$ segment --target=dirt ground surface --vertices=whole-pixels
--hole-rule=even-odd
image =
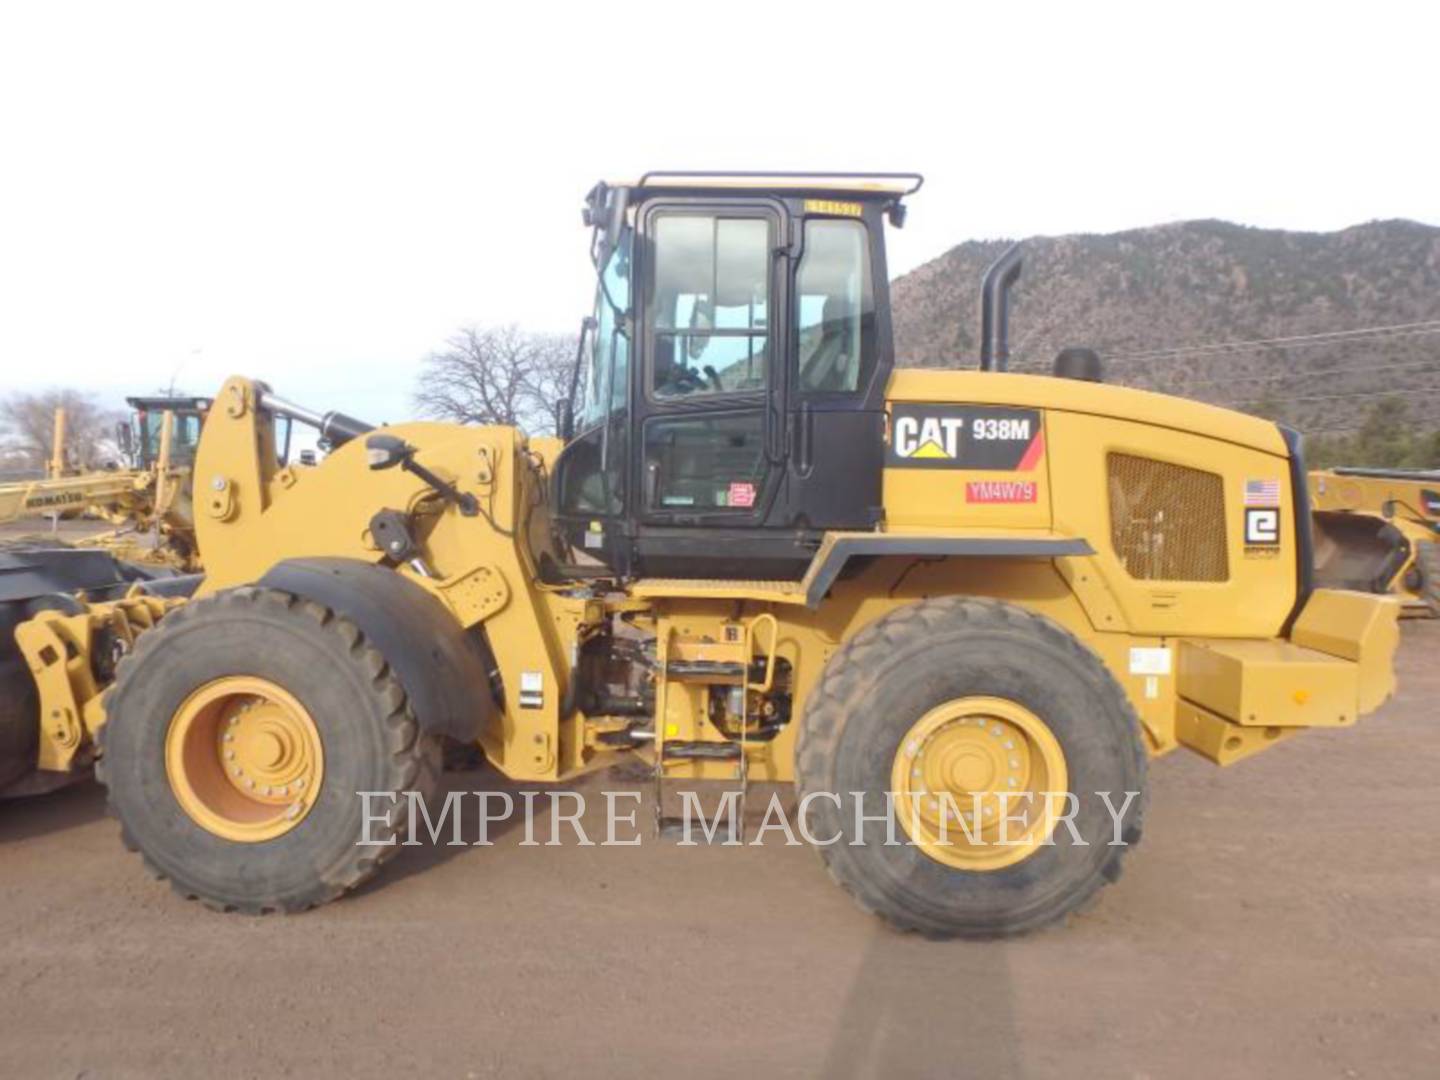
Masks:
[[[410,848],[357,895],[301,917],[218,916],[150,879],[123,849],[94,784],[0,806],[0,1076],[237,1075],[631,1076],[655,1074],[797,1076],[1435,1077],[1440,1059],[1440,822],[1439,624],[1406,624],[1398,697],[1355,730],[1312,733],[1225,771],[1182,751],[1154,764],[1148,833],[1120,881],[1071,925],[1006,943],[936,943],[892,932],[854,907],[804,847],[689,847],[647,837],[639,847],[523,846],[520,827],[496,834],[494,847]],[[493,772],[448,773],[452,790],[501,787]],[[640,787],[611,773],[584,784],[594,806],[603,787]]]

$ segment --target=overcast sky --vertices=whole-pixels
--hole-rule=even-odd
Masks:
[[[1204,216],[1255,225],[1328,230],[1376,218],[1407,217],[1440,224],[1436,4],[1074,4],[754,3],[429,4],[5,3],[0,17],[0,393],[62,384],[89,388],[109,400],[170,384],[208,394],[232,371],[266,378],[287,398],[380,420],[405,417],[419,359],[462,322],[516,322],[541,330],[572,330],[593,298],[580,199],[596,178],[633,176],[649,168],[916,169],[928,176],[903,232],[891,234],[892,272],[900,273],[967,239],[1110,230]]]

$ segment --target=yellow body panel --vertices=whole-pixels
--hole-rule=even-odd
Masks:
[[[1231,722],[1199,705],[1182,699],[1177,703],[1176,732],[1181,744],[1219,765],[1229,765],[1255,754],[1304,731],[1302,727],[1245,727]]]
[[[1374,710],[1394,692],[1395,680],[1392,658],[1399,644],[1398,615],[1401,607],[1395,599],[1345,591],[1321,589],[1313,593],[1292,627],[1290,637],[1296,644],[1356,663],[1359,670],[1359,692],[1358,711],[1363,714]]]
[[[1171,430],[1195,433],[1280,456],[1286,453],[1284,442],[1273,422],[1194,401],[1121,386],[1036,375],[968,370],[908,369],[895,369],[886,392],[889,402],[964,402],[977,404],[1012,405],[1137,421]],[[1051,439],[1051,453],[1057,443]]]
[[[1246,480],[1275,481],[1280,495],[1274,506],[1282,523],[1293,521],[1293,497],[1288,488],[1285,444],[1273,424],[1205,405],[1121,387],[1036,376],[970,372],[898,370],[890,383],[891,402],[960,402],[990,405],[1014,405],[1041,409],[1045,450],[1039,463],[1028,472],[1002,473],[970,470],[886,468],[884,482],[887,523],[897,531],[940,528],[1042,530],[1088,540],[1097,553],[1089,562],[1089,589],[1100,603],[1104,593],[1115,606],[1108,627],[1155,635],[1185,634],[1262,637],[1276,634],[1295,603],[1296,576],[1276,569],[1295,565],[1295,529],[1282,526],[1277,544],[1260,548],[1232,542],[1244,536]],[[1231,538],[1227,581],[1180,581],[1136,577],[1110,543],[1112,506],[1106,501],[1108,460],[1111,454],[1132,456],[1215,474],[1224,482],[1218,526]],[[981,505],[964,501],[965,484],[987,477],[1032,477],[1039,490],[1033,502]]]
[[[1181,639],[1178,650],[1178,693],[1230,721],[1246,726],[1343,726],[1356,721],[1358,696],[1358,665],[1280,640],[1199,641]]]

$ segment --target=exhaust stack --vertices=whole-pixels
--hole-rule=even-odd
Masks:
[[[980,371],[1005,371],[1008,365],[1009,353],[1009,292],[1021,274],[1023,258],[1020,243],[1015,243],[1000,256],[987,270],[983,278],[981,294],[981,338]]]

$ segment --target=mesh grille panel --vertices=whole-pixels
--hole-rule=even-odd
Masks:
[[[1112,453],[1107,459],[1112,545],[1131,577],[1146,580],[1217,582],[1229,579],[1222,476],[1217,474],[1131,455]]]

